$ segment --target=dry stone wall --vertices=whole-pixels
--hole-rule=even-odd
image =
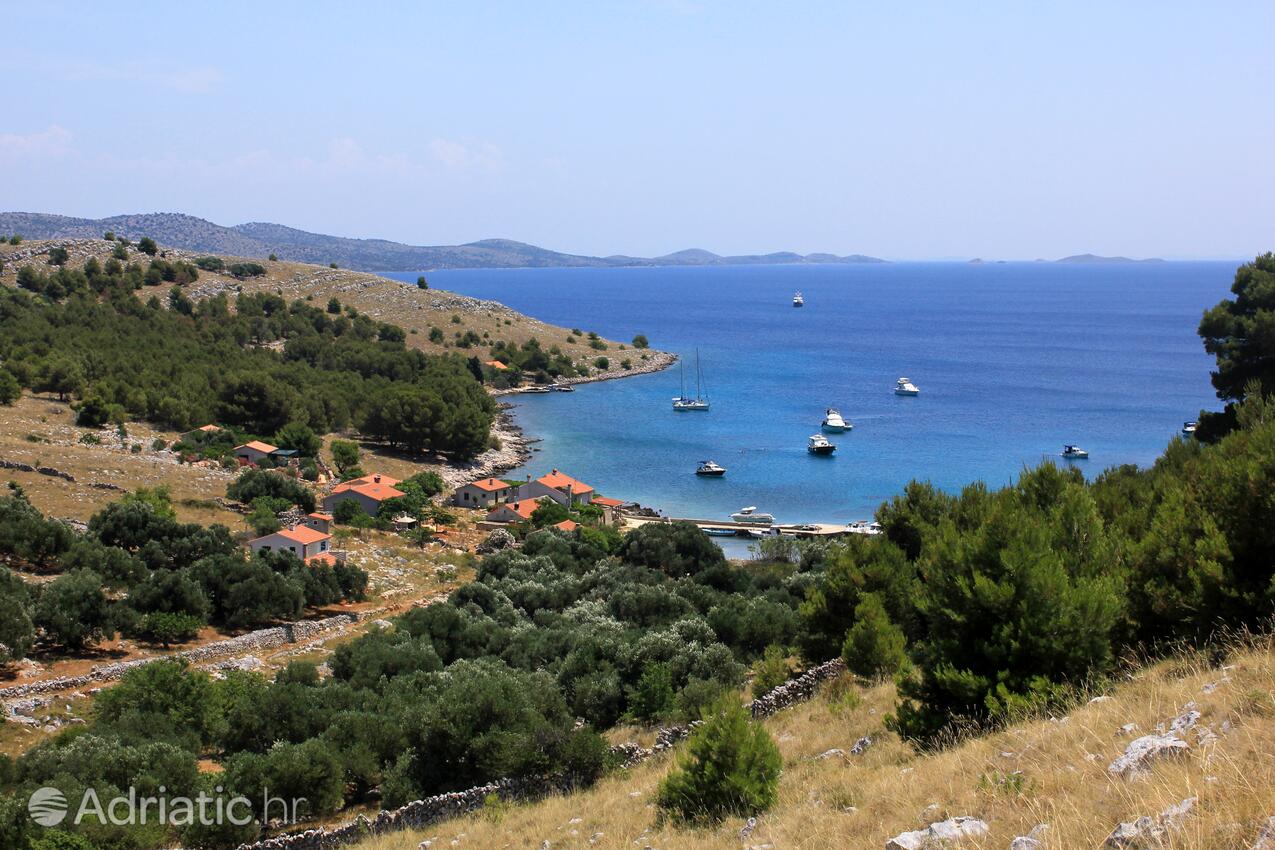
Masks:
[[[410,803],[401,808],[382,812],[372,819],[360,816],[351,823],[332,829],[314,829],[280,836],[241,846],[237,850],[328,850],[360,842],[372,836],[408,829],[418,829],[480,809],[489,795],[495,794],[506,800],[530,800],[571,790],[556,781],[540,777],[520,780],[507,779],[457,792],[446,793]],[[764,718],[814,696],[820,684],[845,672],[846,666],[840,658],[815,667],[753,701],[749,707],[753,717]],[[655,747],[647,749],[632,742],[611,748],[626,767],[636,765],[684,740],[701,720],[690,724],[661,728],[658,732]]]

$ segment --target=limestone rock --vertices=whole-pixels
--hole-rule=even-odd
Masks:
[[[869,736],[863,736],[855,742],[850,751],[854,755],[862,755],[872,746],[873,742],[872,738]]]
[[[1166,846],[1170,833],[1181,829],[1184,821],[1194,809],[1197,798],[1191,797],[1167,808],[1156,818],[1144,816],[1131,823],[1125,822],[1118,825],[1105,841],[1103,847],[1109,850],[1151,850]]]
[[[833,758],[845,758],[845,751],[839,748],[834,748],[825,751],[816,757],[818,760],[825,760]]]
[[[1015,837],[1009,846],[1009,850],[1042,850],[1045,846],[1044,837],[1049,828],[1049,824],[1037,824],[1026,836]]]
[[[1146,773],[1151,763],[1161,758],[1184,754],[1190,747],[1189,743],[1172,732],[1165,734],[1155,734],[1143,736],[1130,742],[1124,753],[1112,762],[1108,768],[1110,774],[1128,779],[1137,777]]]
[[[989,830],[988,824],[980,819],[968,816],[959,816],[944,821],[933,823],[923,830],[902,833],[889,840],[885,846],[887,850],[935,850],[947,844],[957,843],[967,838],[979,837],[987,834]]]
[[[1255,842],[1251,845],[1250,850],[1275,850],[1275,816],[1271,816],[1266,822],[1260,831]]]

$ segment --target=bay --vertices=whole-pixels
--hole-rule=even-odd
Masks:
[[[756,505],[785,522],[844,522],[868,517],[913,478],[952,490],[978,480],[999,487],[1042,460],[1077,463],[1090,477],[1117,463],[1150,464],[1199,410],[1220,408],[1208,380],[1212,363],[1195,332],[1203,310],[1227,295],[1236,262],[1175,262],[1138,264],[954,263],[434,271],[427,274],[434,287],[501,302],[544,321],[622,341],[644,333],[653,347],[683,355],[691,382],[698,349],[711,412],[674,412],[669,401],[679,390],[679,369],[580,386],[577,392],[515,397],[517,422],[541,441],[530,463],[508,476],[538,475],[558,467],[610,496],[637,501],[675,516],[723,518],[744,505]],[[839,447],[833,457],[814,457],[805,450],[827,407],[837,407],[855,429],[829,438]],[[714,459],[729,470],[720,480],[692,474],[702,459]],[[1091,452],[1089,461],[1062,461],[1058,455],[1064,443],[1077,443]],[[922,392],[912,399],[891,392],[900,376],[909,376]],[[807,306],[794,309],[792,295],[800,289]],[[639,355],[613,349],[604,353],[613,359]],[[414,283],[417,273],[390,275]]]

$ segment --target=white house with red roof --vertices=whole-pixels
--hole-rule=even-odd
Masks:
[[[331,552],[331,535],[303,525],[299,525],[289,529],[285,529],[248,541],[248,545],[252,552],[256,553],[264,551],[289,551],[305,563],[322,562],[333,563],[335,559]]]
[[[494,508],[485,518],[486,522],[505,523],[513,523],[529,521],[533,513],[541,504],[543,497],[535,499],[525,499],[501,504]]]
[[[547,497],[567,507],[590,503],[595,494],[594,488],[579,481],[554,468],[550,473],[519,486],[515,495],[520,500]]]
[[[244,463],[259,464],[262,459],[271,456],[274,452],[278,451],[278,447],[256,440],[234,447],[233,452],[235,457]]]
[[[480,508],[487,508],[513,499],[518,486],[496,478],[484,478],[462,486],[456,490],[453,496],[453,503],[461,507]]]
[[[404,496],[404,493],[395,487],[400,481],[380,474],[372,474],[338,484],[322,501],[323,513],[333,514],[337,505],[346,500],[355,500],[369,516],[376,516],[382,504],[386,501]]]

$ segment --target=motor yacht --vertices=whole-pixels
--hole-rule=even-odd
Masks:
[[[696,470],[695,474],[700,476],[713,477],[719,477],[724,475],[727,470],[723,467],[710,460],[705,460],[700,462]]]
[[[817,455],[830,455],[836,450],[836,446],[821,434],[817,434],[809,436],[808,447],[808,452]]]
[[[766,513],[760,513],[755,506],[747,506],[730,515],[731,519],[736,522],[763,525],[770,525],[774,523],[775,519],[773,515]]]
[[[804,307],[804,298],[801,292],[799,291],[794,294],[792,302],[794,307]]]
[[[1062,457],[1068,459],[1087,459],[1089,455],[1088,451],[1078,446],[1070,444],[1066,444],[1061,454]]]
[[[1193,435],[1196,433],[1198,426],[1198,422],[1194,421],[1187,421],[1183,423],[1182,434],[1188,436]]]
[[[900,377],[896,383],[894,394],[902,396],[917,396],[919,393],[919,388],[914,385],[908,377]]]
[[[880,535],[883,531],[882,526],[876,521],[859,520],[850,523],[847,527],[847,531],[851,533],[865,535]]]
[[[837,410],[833,408],[828,408],[821,426],[824,431],[835,433],[839,433],[852,430],[853,425],[847,422]]]

